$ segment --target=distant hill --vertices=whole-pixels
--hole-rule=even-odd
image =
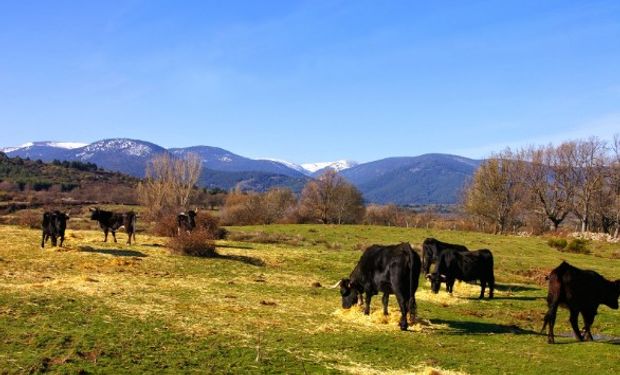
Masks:
[[[135,178],[118,172],[112,172],[99,169],[94,163],[84,163],[79,161],[46,163],[41,161],[29,160],[18,157],[11,158],[0,151],[0,181],[5,182],[13,183],[23,187],[27,186],[34,190],[46,190],[55,185],[59,186],[61,190],[68,191],[80,186],[92,184],[121,184],[127,186],[134,186],[139,181]]]
[[[401,205],[414,204],[453,204],[458,202],[460,191],[479,166],[481,161],[451,155],[439,154],[427,154],[415,157],[405,157],[389,158],[359,165],[341,172],[344,177],[359,188],[367,201],[382,204],[392,203]]]
[[[133,139],[117,138],[99,141],[85,146],[73,143],[35,142],[19,147],[4,150],[10,156],[51,161],[55,159],[95,163],[105,169],[122,172],[137,177],[143,177],[148,161],[157,155],[168,152],[180,156],[193,152],[203,160],[203,171],[200,182],[203,187],[230,189],[238,186],[246,190],[264,191],[274,187],[288,187],[299,193],[309,179],[318,176],[329,168],[334,169],[361,190],[367,203],[393,203],[401,205],[430,204],[453,204],[458,202],[459,192],[482,162],[454,155],[430,154],[412,157],[393,157],[361,164],[344,160],[324,163],[308,163],[301,166],[286,161],[251,159],[217,147],[199,146],[166,149],[153,143]]]

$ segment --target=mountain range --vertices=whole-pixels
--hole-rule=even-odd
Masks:
[[[197,154],[203,162],[203,171],[199,183],[203,187],[229,189],[237,187],[247,190],[264,191],[276,186],[284,186],[299,192],[308,181],[332,168],[359,188],[367,202],[381,204],[392,203],[403,205],[430,204],[455,204],[458,200],[459,192],[478,167],[482,161],[446,154],[428,154],[412,157],[392,157],[366,163],[358,163],[346,160],[331,162],[298,164],[276,159],[251,159],[217,147],[207,146],[197,146],[167,149],[153,143],[134,139],[116,138],[102,140],[89,144],[66,142],[33,142],[17,147],[9,147],[0,149],[9,156],[47,161],[60,160],[90,162],[109,170],[116,171],[143,178],[148,161],[157,155],[167,152],[181,157],[189,153]]]

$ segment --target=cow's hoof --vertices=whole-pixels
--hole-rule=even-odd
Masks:
[[[408,327],[406,324],[404,325],[400,325],[401,332],[402,331],[407,331]]]
[[[548,344],[555,344],[554,339],[552,338],[548,338]]]

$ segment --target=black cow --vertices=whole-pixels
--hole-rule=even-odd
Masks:
[[[101,210],[98,208],[90,208],[91,214],[91,220],[95,220],[99,222],[101,228],[105,234],[104,242],[107,242],[108,232],[111,232],[116,244],[117,241],[115,233],[120,227],[124,227],[128,235],[127,243],[131,245],[132,235],[135,242],[135,233],[137,216],[132,210],[125,213],[117,213],[109,211]]]
[[[455,280],[466,281],[471,281],[480,280],[481,290],[479,298],[483,298],[487,282],[489,286],[489,298],[493,298],[495,282],[493,268],[493,257],[491,251],[486,249],[469,252],[463,252],[455,250],[447,250],[443,251],[439,259],[435,272],[426,277],[431,280],[431,288],[434,293],[438,293],[440,288],[441,282],[445,281],[448,292],[452,293]]]
[[[387,246],[374,245],[365,250],[349,278],[342,279],[335,287],[340,286],[343,308],[350,308],[357,302],[360,294],[364,294],[365,304],[364,314],[369,315],[371,298],[380,292],[384,292],[383,301],[384,313],[387,313],[387,305],[389,294],[395,294],[401,311],[400,328],[405,331],[408,327],[407,316],[408,311],[412,322],[414,321],[416,309],[415,293],[417,289],[421,267],[421,261],[419,256],[408,243]]]
[[[449,249],[455,250],[461,252],[465,252],[469,251],[468,248],[462,245],[446,243],[438,240],[434,238],[426,238],[422,245],[422,263],[423,271],[427,276],[430,272],[430,268],[432,263],[437,262],[440,256],[444,250]]]
[[[548,343],[554,343],[554,336],[553,332],[558,306],[566,307],[570,312],[570,322],[574,333],[579,341],[588,340],[593,340],[590,330],[599,305],[604,304],[613,309],[619,309],[618,300],[620,296],[620,280],[609,281],[595,271],[578,269],[564,261],[548,275],[548,291],[547,302],[549,309],[544,318],[544,323],[541,331],[542,333],[549,324]],[[578,328],[578,316],[580,312],[583,317],[584,322],[583,335]]]
[[[196,211],[190,209],[187,213],[181,212],[177,217],[177,231],[180,236],[182,231],[188,232],[188,233],[192,231],[196,226],[195,218],[196,216]]]
[[[70,216],[57,210],[54,211],[48,211],[44,212],[42,220],[42,233],[41,248],[43,248],[48,239],[51,239],[52,246],[57,246],[57,239],[60,238],[60,242],[59,246],[62,247],[64,241],[66,226],[66,222]]]

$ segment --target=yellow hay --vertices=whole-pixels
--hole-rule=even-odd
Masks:
[[[397,330],[401,315],[399,310],[392,305],[388,316],[383,315],[382,307],[372,311],[370,315],[363,315],[363,307],[355,306],[350,309],[338,309],[332,314],[339,319],[346,322],[351,323],[356,327],[367,328],[379,330]],[[418,318],[413,324],[410,324],[409,329],[416,332],[422,332],[440,329],[449,329],[448,325],[437,325],[433,324],[428,320]]]
[[[415,365],[408,369],[400,369],[378,368],[367,364],[351,361],[349,357],[342,353],[338,353],[338,355],[324,353],[323,352],[310,353],[312,357],[320,362],[327,362],[326,366],[333,369],[346,373],[356,375],[443,375],[468,375],[467,373],[460,371],[447,370],[436,367],[430,367],[424,364]],[[339,361],[341,364],[333,364],[329,362]],[[342,364],[344,361],[347,364]]]
[[[454,286],[452,295],[445,290],[445,285],[443,284],[438,294],[434,294],[430,289],[420,287],[416,293],[416,300],[420,300],[438,304],[444,306],[449,306],[470,303],[472,298],[478,297],[480,292],[480,286],[475,284],[470,284],[463,282],[456,282]],[[485,288],[485,297],[488,296],[489,289]]]

